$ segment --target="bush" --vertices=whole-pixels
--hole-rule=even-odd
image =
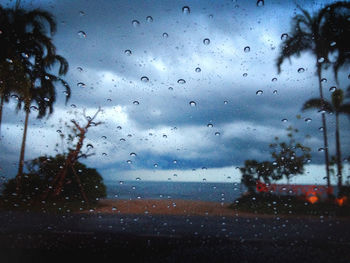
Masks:
[[[27,164],[29,172],[23,176],[21,183],[20,193],[16,194],[16,178],[12,179],[5,183],[2,198],[11,203],[17,202],[20,203],[44,203],[47,201],[56,201],[73,202],[83,200],[80,189],[75,177],[72,169],[68,168],[62,191],[59,196],[53,197],[53,195],[49,195],[46,200],[43,200],[44,194],[51,187],[51,182],[63,167],[65,161],[65,157],[61,155],[52,158],[48,157],[40,157],[31,161]],[[95,203],[98,199],[106,197],[106,186],[104,185],[102,176],[98,173],[96,169],[88,168],[83,164],[77,161],[74,166],[74,167],[79,177],[88,200],[91,203]]]

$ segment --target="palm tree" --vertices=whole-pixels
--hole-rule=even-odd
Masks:
[[[332,93],[332,98],[331,102],[323,100],[316,98],[311,99],[306,102],[301,110],[305,110],[314,108],[331,113],[335,114],[336,134],[336,159],[338,174],[338,184],[339,190],[342,186],[342,167],[341,150],[340,139],[339,118],[339,114],[342,113],[350,115],[350,103],[344,104],[344,95],[342,90],[338,89]]]
[[[20,1],[16,1],[16,5],[15,9],[4,9],[0,7],[0,19],[3,23],[1,28],[2,32],[0,39],[0,62],[16,61],[19,64],[15,67],[11,66],[1,70],[2,74],[6,73],[8,68],[13,67],[16,74],[21,76],[30,85],[16,85],[17,83],[12,81],[8,82],[6,88],[2,89],[1,97],[6,98],[5,96],[11,92],[17,94],[19,98],[17,106],[17,109],[21,109],[23,104],[25,115],[24,129],[20,154],[17,178],[17,191],[20,188],[23,171],[25,147],[27,134],[29,114],[32,106],[38,110],[38,119],[53,112],[53,105],[56,99],[56,83],[59,82],[63,84],[66,90],[66,103],[70,96],[70,86],[60,77],[68,72],[68,64],[65,58],[56,54],[56,49],[52,42],[50,35],[54,34],[56,30],[56,24],[54,18],[50,13],[43,10],[37,9],[29,11],[19,8]],[[51,74],[51,69],[57,62],[59,64],[58,75]],[[46,33],[49,28],[50,36]],[[34,102],[38,107],[32,105]]]
[[[321,9],[318,13],[311,15],[305,10],[298,6],[302,13],[293,17],[292,32],[286,40],[282,43],[280,55],[277,60],[278,73],[281,73],[281,66],[285,59],[290,59],[293,55],[298,57],[304,52],[311,51],[316,60],[316,72],[319,84],[319,90],[321,106],[324,107],[324,98],[322,84],[322,70],[327,68],[331,63],[329,59],[329,52],[338,51],[338,55],[336,61],[333,65],[335,74],[337,76],[338,69],[348,61],[343,54],[350,48],[345,44],[347,37],[345,33],[350,29],[345,28],[348,24],[342,23],[344,19],[348,19],[348,15],[350,10],[350,4],[345,2],[338,2],[333,4],[328,5]],[[326,170],[327,186],[330,187],[329,159],[328,148],[328,139],[325,112],[322,110],[322,120],[324,147]],[[338,44],[333,43],[338,40]],[[339,10],[343,10],[341,13]]]
[[[45,11],[37,9],[29,12],[19,8],[20,1],[16,0],[16,9],[7,8],[5,9],[0,6],[0,22],[1,26],[0,43],[0,76],[2,81],[0,84],[0,126],[1,128],[2,111],[4,103],[9,101],[8,98],[11,93],[21,93],[21,90],[27,88],[29,75],[27,71],[32,67],[30,60],[35,55],[44,56],[45,52],[49,55],[53,55],[56,49],[52,44],[50,38],[46,36],[46,27],[44,22],[48,22],[51,35],[56,31],[56,25],[51,14]]]

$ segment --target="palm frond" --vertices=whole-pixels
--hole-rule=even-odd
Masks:
[[[330,113],[334,112],[333,106],[327,101],[316,98],[313,98],[304,103],[303,108],[302,106],[302,111],[308,110],[311,109],[316,109],[323,110]]]

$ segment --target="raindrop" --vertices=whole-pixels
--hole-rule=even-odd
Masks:
[[[256,4],[259,8],[260,7],[264,6],[264,0],[258,0]]]
[[[134,27],[138,27],[140,24],[141,23],[137,20],[133,20],[132,23],[132,24]]]
[[[177,164],[177,160],[173,160],[173,163],[176,164]]]
[[[51,100],[49,98],[45,97],[44,96],[44,101],[49,102]]]
[[[319,127],[319,131],[323,131],[323,127]]]
[[[136,179],[136,181],[141,181],[141,179],[142,178],[138,177],[134,179]]]
[[[283,40],[283,41],[288,39],[288,34],[287,33],[283,33],[281,36],[281,40]]]
[[[210,14],[209,17],[211,20],[213,18],[213,14]]]
[[[135,105],[139,105],[139,101],[133,101],[134,106]]]
[[[107,153],[102,153],[103,156],[107,156]]]
[[[334,92],[337,88],[334,86],[330,87],[329,90],[330,92]]]
[[[147,22],[149,23],[153,22],[153,20],[152,16],[147,16],[146,19]]]
[[[117,129],[120,130],[123,128],[121,126],[117,126]]]
[[[277,78],[272,78],[272,82],[276,82],[277,80]]]
[[[71,104],[72,109],[73,108],[76,108],[76,105],[75,104]]]
[[[283,122],[288,122],[288,119],[284,119],[280,120]]]
[[[321,57],[318,59],[318,63],[322,63],[326,60],[322,57]]]
[[[203,41],[204,46],[205,45],[209,45],[210,43],[210,39],[209,38],[205,38]]]
[[[245,73],[244,72],[243,77],[247,77],[247,75],[249,74]]]
[[[30,108],[31,110],[38,111],[38,107],[35,106],[31,106]]]
[[[83,88],[87,86],[82,82],[79,82],[78,84],[77,82],[77,86]]]
[[[100,137],[105,140],[106,139],[108,138],[105,136]]]
[[[120,139],[121,142],[125,142],[126,140],[123,138]]]
[[[84,71],[83,70],[83,68],[81,67],[77,67],[77,70],[80,72]]]
[[[164,133],[162,137],[164,138],[167,138],[167,135],[165,134]]]
[[[86,33],[83,31],[78,31],[78,36],[81,38],[86,38]]]
[[[324,152],[324,148],[319,148],[318,151],[320,152]]]
[[[122,185],[124,184],[124,181],[119,181],[119,184]]]
[[[309,123],[313,120],[310,118],[305,118],[305,120],[303,120],[307,123]]]
[[[131,164],[133,162],[130,160],[125,161],[129,164]]]
[[[224,101],[224,104],[227,105],[228,103],[228,101]]]
[[[215,132],[215,136],[220,136],[220,132]]]
[[[148,82],[149,80],[150,79],[146,76],[142,76],[141,79],[142,82]]]
[[[327,79],[326,78],[322,78],[321,81],[322,83],[326,83],[327,81]]]
[[[297,70],[298,73],[302,73],[306,70],[304,68],[300,68]]]
[[[196,102],[194,101],[190,101],[189,104],[191,107],[195,107],[196,106]]]
[[[85,16],[85,12],[83,11],[81,11],[79,12],[80,16]]]
[[[199,73],[200,71],[201,73],[201,68],[197,67],[195,70],[195,72]]]
[[[279,91],[275,90],[274,89],[273,94],[278,94],[278,92]]]
[[[334,41],[330,43],[330,46],[333,47],[336,45],[336,42]]]
[[[262,95],[263,93],[263,91],[262,90],[258,90],[257,92],[256,90],[256,95]]]
[[[157,168],[158,166],[158,164],[154,164],[154,167]]]
[[[247,45],[244,49],[245,54],[246,53],[250,52],[250,47],[248,46]]]
[[[207,126],[207,127],[212,128],[213,126],[213,124],[212,123],[208,123]]]
[[[128,56],[130,56],[132,53],[132,51],[128,49],[129,50],[125,50],[124,53]]]
[[[89,149],[90,149],[94,148],[92,144],[87,144],[86,148],[87,147]]]
[[[185,84],[187,82],[183,79],[180,79],[176,82],[180,84]]]
[[[137,154],[133,152],[129,154],[131,155],[129,156],[135,157],[136,155]]]
[[[168,38],[169,37],[168,33],[165,32],[162,34],[163,38]]]
[[[170,87],[167,89],[172,91],[173,89],[173,87]]]
[[[190,14],[190,7],[188,6],[183,6],[182,8],[182,12],[185,14]]]

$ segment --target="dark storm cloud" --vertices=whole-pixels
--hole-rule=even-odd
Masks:
[[[44,154],[55,154],[53,147],[58,140],[56,129],[60,118],[69,120],[71,116],[67,112],[71,110],[87,108],[92,112],[100,105],[107,111],[101,118],[106,124],[98,129],[89,131],[89,138],[96,146],[96,155],[86,162],[102,171],[114,168],[122,170],[152,169],[153,163],[159,163],[159,169],[175,169],[171,161],[178,160],[178,169],[189,169],[201,167],[222,167],[241,164],[247,159],[265,160],[269,158],[268,147],[275,136],[284,136],[286,127],[290,125],[300,130],[297,139],[313,149],[313,163],[323,163],[322,153],[317,150],[323,146],[321,134],[318,129],[321,125],[320,114],[313,112],[301,112],[302,103],[309,98],[318,97],[317,79],[314,74],[314,61],[310,54],[283,64],[282,73],[278,76],[275,63],[281,41],[281,34],[290,31],[290,21],[296,10],[293,1],[280,5],[273,1],[266,2],[264,8],[258,8],[255,1],[197,1],[191,2],[163,1],[156,3],[149,1],[54,1],[50,2],[26,1],[27,8],[41,7],[55,14],[58,24],[58,31],[54,38],[59,53],[66,57],[70,64],[70,70],[65,78],[72,87],[72,97],[66,107],[64,103],[63,89],[59,89],[55,112],[49,119],[36,120],[32,115],[29,128],[32,132],[28,139],[34,143],[28,147],[27,159]],[[16,162],[20,142],[11,140],[12,133],[8,129],[17,130],[16,135],[20,139],[22,114],[15,115],[12,105],[7,105],[6,112],[2,143],[6,147],[0,163]],[[335,85],[331,71],[324,74],[329,81],[325,85],[326,97],[330,97],[329,87]],[[342,140],[344,156],[349,155],[350,141],[345,136]],[[348,86],[347,72],[340,74],[340,87]],[[131,166],[127,162],[130,152],[137,152],[138,156]],[[342,135],[348,130],[348,119],[342,118]],[[191,13],[186,15],[180,11],[183,5],[190,5]],[[334,137],[334,123],[329,122],[330,140]],[[321,6],[312,4],[310,10],[318,10]],[[299,67],[306,68],[303,74],[296,73]],[[149,82],[141,82],[141,76],[148,76]],[[205,38],[211,39],[209,46],[202,43]],[[136,27],[131,23],[136,19],[141,23]],[[153,22],[147,22],[146,16],[152,16]],[[37,133],[45,144],[39,144]],[[4,164],[6,170],[16,167]],[[184,79],[187,83],[179,84],[178,79]],[[250,47],[250,52],[243,52],[246,46]],[[214,128],[207,128],[208,123],[214,124]],[[84,87],[76,86],[80,82],[85,83]],[[132,50],[130,57],[124,50]],[[312,118],[311,122],[305,122],[305,118]],[[195,107],[190,106],[191,101],[196,103]],[[126,142],[121,142],[120,138],[126,138]],[[215,132],[220,132],[220,136],[215,136]],[[81,30],[87,35],[82,37]],[[295,118],[300,113],[301,119]]]

